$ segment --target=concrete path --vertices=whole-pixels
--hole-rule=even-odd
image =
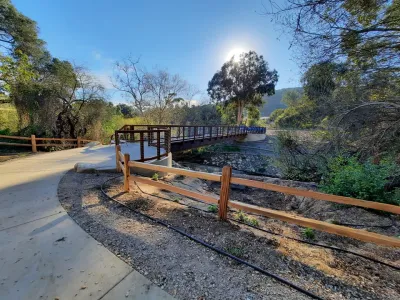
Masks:
[[[0,164],[0,299],[159,299],[173,299],[170,295],[164,292],[109,251],[80,228],[67,214],[61,206],[57,197],[57,189],[59,181],[65,172],[73,168],[76,162],[86,162],[99,165],[114,164],[114,146],[101,146],[103,147],[82,148],[29,156],[25,158],[11,160]]]

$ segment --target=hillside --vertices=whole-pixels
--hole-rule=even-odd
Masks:
[[[269,96],[264,96],[264,101],[265,99],[266,103],[260,110],[262,118],[263,117],[269,116],[271,113],[273,111],[280,108],[285,108],[286,106],[285,104],[281,102],[283,96],[287,91],[294,90],[302,91],[302,87],[298,87],[294,88],[289,88],[279,89],[275,91],[275,95]]]

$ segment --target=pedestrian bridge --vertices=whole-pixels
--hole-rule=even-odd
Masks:
[[[137,161],[146,161],[159,159],[169,154],[204,146],[210,145],[229,140],[244,139],[249,135],[255,136],[259,139],[265,139],[266,127],[228,126],[230,125],[210,125],[206,126],[198,125],[125,125],[120,129],[115,131],[115,133],[112,137],[112,143],[118,145],[126,143],[138,143],[140,146],[140,159]],[[156,156],[153,150],[150,156],[145,150],[150,147],[156,151]]]

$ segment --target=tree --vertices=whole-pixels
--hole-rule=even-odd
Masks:
[[[83,124],[81,110],[90,102],[103,99],[104,88],[83,68],[74,66],[67,61],[61,61],[55,58],[51,62],[42,67],[40,75],[36,80],[26,81],[18,81],[12,86],[10,96],[13,100],[19,113],[21,122],[27,122],[30,127],[39,135],[50,135],[58,137],[70,137],[74,138],[85,135],[88,129]]]
[[[388,72],[400,72],[400,1],[396,0],[368,1],[340,0],[323,1],[317,0],[294,0],[286,1],[279,5],[271,0],[271,6],[266,13],[273,16],[282,29],[292,36],[292,45],[298,48],[303,54],[303,62],[309,62],[313,63],[324,61],[344,60],[349,59],[353,64],[367,72],[375,72],[384,70]]]
[[[135,111],[133,107],[125,104],[118,104],[116,107],[119,112],[126,118],[131,118],[135,116],[136,115]]]
[[[289,107],[290,106],[295,106],[299,101],[302,95],[299,91],[293,90],[289,90],[283,94],[281,102],[285,104]]]
[[[36,23],[16,10],[16,9],[9,0],[0,0],[0,47],[12,54],[15,54],[17,50],[30,56],[34,56],[41,52],[45,42],[38,38],[38,29]]]
[[[260,106],[262,103],[262,96],[266,95],[273,95],[275,92],[275,86],[278,80],[278,75],[276,70],[269,71],[267,63],[264,60],[263,56],[259,56],[254,50],[240,55],[240,59],[236,62],[233,57],[228,62],[224,63],[221,69],[213,77],[208,84],[208,93],[213,101],[226,105],[230,103],[235,103],[237,110],[237,124],[241,124],[245,107],[252,106]]]
[[[148,97],[150,93],[150,87],[148,83],[148,74],[144,69],[140,67],[139,63],[139,59],[133,59],[132,57],[128,57],[128,58],[116,63],[114,69],[113,84],[114,88],[121,92],[122,94],[126,95],[133,106],[139,113],[142,117],[145,111],[149,106],[149,102]]]
[[[149,101],[151,109],[149,112],[153,117],[158,125],[167,121],[167,109],[173,107],[173,105],[183,101],[188,91],[192,91],[191,87],[186,80],[182,79],[178,74],[173,75],[165,70],[160,69],[155,71],[152,73],[147,73],[146,80],[150,93]]]

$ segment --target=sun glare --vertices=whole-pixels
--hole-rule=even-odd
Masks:
[[[245,50],[241,48],[235,48],[231,50],[228,54],[226,59],[229,60],[234,56],[234,61],[237,62],[238,62],[240,58],[240,54],[241,54],[246,51]]]

